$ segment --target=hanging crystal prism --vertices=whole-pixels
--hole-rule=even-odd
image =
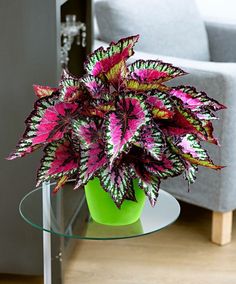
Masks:
[[[61,64],[63,68],[68,66],[69,58],[69,52],[76,37],[76,44],[80,46],[80,44],[83,48],[86,47],[86,25],[80,21],[76,21],[76,15],[66,15],[66,22],[62,23],[61,24],[61,36],[62,40],[61,53]]]

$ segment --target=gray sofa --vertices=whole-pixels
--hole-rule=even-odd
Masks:
[[[235,96],[236,90],[236,25],[229,25],[217,23],[203,22],[194,2],[189,0],[170,0],[164,1],[152,0],[145,4],[140,0],[122,0],[118,1],[104,0],[96,0],[94,7],[98,29],[95,25],[95,36],[94,49],[99,46],[126,36],[139,33],[141,36],[133,59],[160,59],[183,68],[191,74],[172,82],[175,85],[183,83],[196,86],[198,90],[203,90],[227,106],[227,110],[220,114],[221,120],[215,123],[215,132],[219,139],[222,147],[207,145],[213,157],[215,162],[228,166],[220,172],[204,169],[199,170],[198,179],[188,193],[186,181],[179,177],[162,183],[162,188],[173,194],[179,199],[209,209],[213,211],[212,230],[212,241],[220,245],[229,243],[231,239],[232,219],[232,212],[236,207],[236,177],[235,173],[236,163],[236,135],[235,118],[236,100]]]

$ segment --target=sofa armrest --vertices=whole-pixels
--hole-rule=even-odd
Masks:
[[[236,24],[224,23],[205,22],[206,28],[208,35],[209,45],[211,60],[217,62],[236,62]]]

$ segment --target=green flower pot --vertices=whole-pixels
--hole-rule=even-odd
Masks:
[[[89,181],[85,187],[85,193],[88,206],[92,219],[97,222],[105,225],[109,225],[118,226],[131,224],[137,221],[140,217],[144,206],[145,200],[145,194],[143,190],[139,188],[137,180],[133,180],[134,189],[137,202],[126,200],[123,202],[120,209],[116,207],[116,206],[110,195],[103,189],[98,178],[94,178],[93,180]]]

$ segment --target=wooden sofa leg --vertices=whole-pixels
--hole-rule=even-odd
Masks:
[[[223,212],[214,212],[213,210],[212,221],[212,233],[211,238],[212,242],[218,245],[225,245],[231,242],[232,227],[233,215],[233,211]]]

